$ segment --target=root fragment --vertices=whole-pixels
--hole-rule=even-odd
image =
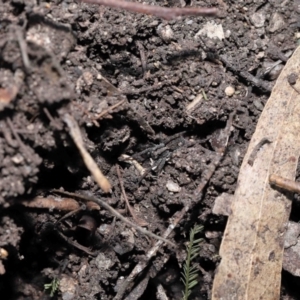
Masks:
[[[80,129],[77,123],[71,115],[67,114],[63,118],[69,129],[69,132],[81,155],[86,166],[93,176],[95,180],[101,189],[106,193],[110,192],[111,188],[111,184],[101,171],[94,160],[84,147],[84,143],[81,134]]]

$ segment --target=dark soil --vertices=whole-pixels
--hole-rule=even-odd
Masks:
[[[0,192],[0,247],[8,252],[8,257],[1,260],[0,299],[49,299],[49,291],[43,287],[57,277],[61,284],[53,299],[112,299],[123,281],[139,261],[145,259],[145,255],[155,241],[126,226],[103,209],[78,211],[58,225],[54,225],[67,211],[28,207],[29,201],[38,195],[49,199],[52,189],[62,188],[67,191],[85,193],[99,197],[121,212],[125,207],[116,171],[116,164],[120,166],[127,197],[137,215],[147,221],[149,230],[161,236],[168,225],[168,220],[185,205],[186,195],[191,195],[215,159],[218,134],[225,127],[229,114],[236,111],[227,150],[201,197],[172,234],[171,240],[177,244],[176,251],[163,246],[136,282],[147,279],[141,299],[156,299],[157,286],[161,283],[170,299],[180,299],[183,288],[180,277],[189,231],[196,223],[203,225],[201,252],[195,261],[199,270],[198,283],[189,299],[209,299],[215,270],[219,261],[218,251],[227,218],[212,214],[214,199],[225,192],[233,195],[240,165],[257,121],[281,68],[299,42],[299,24],[300,6],[298,1],[214,1],[160,1],[148,0],[144,2],[168,7],[185,5],[217,7],[222,11],[222,16],[215,19],[189,17],[181,20],[167,22],[156,18],[73,1],[2,0],[0,7],[0,159],[1,169]],[[73,116],[80,126],[86,148],[112,184],[112,193],[104,194],[93,180],[69,134],[62,117],[67,113]],[[282,299],[300,299],[297,279],[285,272],[283,276]],[[209,23],[221,24],[224,36],[221,40],[198,32]],[[129,155],[140,163],[147,171],[144,176],[122,158],[122,154]],[[94,256],[75,247],[63,239],[60,233],[86,247]],[[100,118],[99,113],[122,100],[125,102]],[[90,217],[97,231],[80,227]],[[186,108],[199,95],[204,96],[192,110]],[[226,87],[234,87],[234,95],[226,95]],[[133,219],[125,211],[124,216]]]

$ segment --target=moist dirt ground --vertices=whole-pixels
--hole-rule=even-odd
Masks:
[[[0,5],[0,242],[0,299],[113,299],[129,274],[138,263],[143,260],[156,240],[126,225],[105,209],[89,205],[84,209],[81,202],[70,198],[60,207],[59,195],[50,191],[55,189],[95,196],[104,200],[130,220],[146,224],[147,229],[161,236],[168,226],[170,218],[184,207],[216,161],[222,131],[230,115],[234,113],[228,145],[223,158],[195,203],[169,237],[176,247],[162,246],[143,271],[127,289],[127,299],[165,299],[157,295],[157,290],[162,286],[169,299],[181,299],[184,286],[180,279],[190,229],[196,224],[202,225],[200,252],[194,262],[198,270],[197,285],[193,288],[190,299],[210,299],[214,275],[220,259],[218,252],[227,218],[211,213],[215,199],[223,193],[234,194],[240,165],[257,122],[277,77],[287,60],[300,41],[300,3],[296,0],[242,1],[146,0],[145,3],[167,7],[187,7],[191,6],[216,7],[221,11],[217,18],[189,17],[168,22],[151,16],[131,13],[76,1],[1,0]],[[104,193],[94,181],[70,135],[64,119],[66,115],[71,115],[79,124],[85,147],[112,185],[111,193]],[[299,279],[283,271],[281,299],[300,299]],[[136,218],[131,215],[126,207],[120,183],[124,185],[125,192]],[[60,284],[58,290],[45,289],[45,285],[56,281]],[[296,202],[292,213],[294,221],[299,221],[300,216]],[[129,294],[136,287],[139,292]],[[70,212],[66,219],[58,220]],[[117,173],[119,168],[121,181]]]

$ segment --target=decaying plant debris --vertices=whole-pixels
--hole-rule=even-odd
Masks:
[[[0,3],[0,151],[1,159],[0,202],[0,292],[9,299],[48,299],[50,291],[58,299],[181,299],[184,287],[179,277],[185,262],[187,235],[195,223],[203,225],[202,242],[193,266],[199,273],[189,299],[210,299],[214,274],[220,259],[218,254],[227,218],[211,214],[214,200],[223,193],[234,194],[240,166],[260,114],[278,75],[296,46],[300,7],[297,2],[263,1],[226,2],[222,1],[130,1],[17,1],[11,0]],[[256,147],[248,159],[254,167],[264,147],[273,147],[274,139],[269,138]],[[283,299],[296,299],[291,281],[284,282],[281,292]],[[296,225],[287,244],[296,267]],[[297,273],[285,255],[285,265],[292,275]],[[290,88],[297,92],[296,80],[289,76]]]
[[[300,48],[298,48],[281,73],[261,115],[255,132],[253,135],[239,173],[238,184],[231,207],[232,211],[229,218],[220,250],[222,259],[215,278],[213,292],[213,299],[279,299],[280,295],[281,275],[285,234],[292,204],[292,194],[288,191],[279,191],[271,187],[269,180],[279,175],[291,179],[295,178],[298,159],[300,152],[300,141],[298,137],[300,126],[299,116],[300,112],[300,94],[296,91],[300,83],[295,81],[295,89],[291,87],[288,78],[290,74],[298,74],[300,70]],[[266,138],[270,143],[259,143]],[[255,149],[257,144],[261,145],[260,150]],[[249,164],[249,157],[254,162]],[[256,154],[254,158],[252,154],[254,150]]]

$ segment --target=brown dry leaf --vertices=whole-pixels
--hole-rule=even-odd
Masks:
[[[241,167],[238,179],[238,184],[231,207],[232,213],[229,218],[220,250],[221,261],[214,280],[212,299],[232,300],[269,299],[279,299],[280,295],[281,272],[283,256],[284,238],[291,208],[292,195],[288,193],[282,193],[272,188],[269,183],[269,174],[276,174],[294,181],[298,159],[300,152],[300,93],[300,82],[299,78],[293,88],[288,82],[288,76],[293,73],[300,74],[300,46],[298,48],[285,66],[274,87],[271,95],[262,113]],[[272,143],[263,143],[259,150],[256,145],[264,139],[266,139]],[[254,149],[258,150],[255,155],[251,154]],[[249,159],[253,161],[253,165],[249,164]]]

